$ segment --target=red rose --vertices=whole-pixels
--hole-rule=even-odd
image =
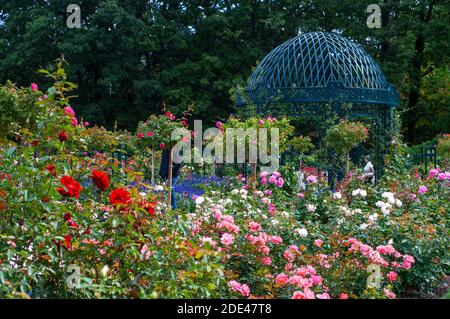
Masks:
[[[104,191],[109,188],[110,184],[110,181],[106,173],[98,170],[93,170],[92,174],[91,174],[90,178],[92,178],[94,183],[100,191]]]
[[[149,131],[147,134],[148,137],[152,137],[154,135],[153,131]]]
[[[138,133],[137,136],[138,140],[139,139],[143,138],[144,134],[142,133]]]
[[[67,235],[65,236],[64,237],[64,241],[66,246],[68,250],[71,250],[71,239],[72,239],[71,235]]]
[[[155,203],[153,202],[148,202],[144,199],[140,201],[139,202],[139,206],[146,210],[149,214],[153,216],[155,213]]]
[[[165,148],[165,144],[163,143],[161,143],[159,147],[161,150]]]
[[[31,144],[33,146],[37,146],[39,143],[39,141],[37,140],[33,140]]]
[[[56,173],[54,164],[53,163],[48,165],[45,168],[51,175],[56,176]]]
[[[72,178],[73,177],[67,176],[63,176],[60,180],[62,185],[65,187],[58,187],[57,190],[62,196],[67,197],[72,197],[79,198],[79,193],[82,189],[81,185]]]
[[[63,131],[61,131],[58,136],[60,141],[63,142],[67,140],[67,134]]]
[[[130,194],[128,190],[124,188],[119,188],[113,190],[110,195],[110,203],[113,205],[124,205],[131,204],[132,200]]]

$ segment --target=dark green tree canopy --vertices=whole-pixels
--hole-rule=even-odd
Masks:
[[[195,116],[211,122],[226,117],[234,111],[230,90],[239,85],[244,86],[255,65],[274,48],[301,31],[336,31],[361,43],[380,64],[388,80],[396,86],[400,93],[405,136],[409,142],[420,142],[444,131],[450,131],[449,121],[429,121],[436,112],[442,119],[449,118],[448,93],[449,47],[449,2],[441,0],[381,0],[382,28],[372,30],[366,26],[368,1],[356,0],[289,0],[275,1],[195,0],[189,1],[157,0],[47,0],[0,0],[0,82],[4,83],[9,79],[18,84],[25,86],[32,82],[46,85],[36,70],[46,67],[63,54],[70,65],[67,70],[71,80],[79,85],[73,107],[88,121],[112,127],[117,120],[119,128],[134,129],[138,122],[166,106],[177,114],[189,107],[193,107]],[[66,25],[67,7],[71,2],[81,6],[81,29],[69,29]]]

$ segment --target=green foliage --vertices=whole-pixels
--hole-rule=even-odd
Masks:
[[[311,138],[307,136],[300,135],[295,137],[291,139],[289,143],[293,146],[294,150],[298,151],[302,154],[314,149],[315,148],[311,141]]]
[[[444,134],[438,141],[437,148],[436,146],[437,155],[443,158],[448,160],[450,156],[450,134]]]
[[[21,130],[36,131],[38,121],[46,117],[46,109],[43,107],[39,107],[36,103],[36,98],[38,94],[32,91],[31,88],[18,88],[10,82],[5,85],[0,87],[0,139],[6,137],[10,139],[15,139],[16,137],[15,133]]]
[[[349,153],[351,149],[357,145],[365,140],[367,136],[367,128],[361,123],[355,122],[340,121],[340,123],[330,128],[327,132],[325,137],[326,143],[336,151],[339,155],[343,156]]]

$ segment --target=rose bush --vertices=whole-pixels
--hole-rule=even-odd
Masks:
[[[122,162],[112,157],[115,146],[129,135],[88,128],[79,121],[66,96],[74,86],[66,82],[60,65],[54,72],[43,72],[56,81],[45,95],[36,87],[3,91],[3,95],[28,94],[43,115],[37,117],[34,127],[17,130],[16,138],[4,135],[0,150],[0,297],[21,298],[290,298],[299,299],[322,298],[388,298],[403,297],[432,291],[450,271],[449,241],[450,175],[448,167],[430,169],[425,177],[405,168],[403,146],[393,143],[387,160],[386,173],[376,186],[365,183],[357,177],[357,172],[350,172],[333,193],[314,168],[305,168],[306,190],[299,192],[293,168],[283,167],[277,172],[259,172],[256,179],[245,179],[241,175],[228,177],[224,183],[210,183],[177,210],[168,209],[164,201],[164,187],[147,184],[144,180],[145,165],[137,154]],[[138,147],[157,146],[167,135],[164,128],[185,126],[170,112],[140,126],[134,139]],[[286,120],[253,119],[252,125],[282,125]],[[85,153],[91,146],[100,147],[109,144],[101,152]],[[153,136],[159,124],[161,135]]]

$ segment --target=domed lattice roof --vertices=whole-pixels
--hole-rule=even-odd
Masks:
[[[395,89],[386,79],[380,67],[366,51],[359,45],[335,33],[317,32],[311,32],[302,34],[285,42],[270,52],[261,62],[253,73],[245,91],[251,103],[260,104],[275,102],[307,102],[312,103],[337,102],[346,102],[377,104],[398,105],[398,94]]]

